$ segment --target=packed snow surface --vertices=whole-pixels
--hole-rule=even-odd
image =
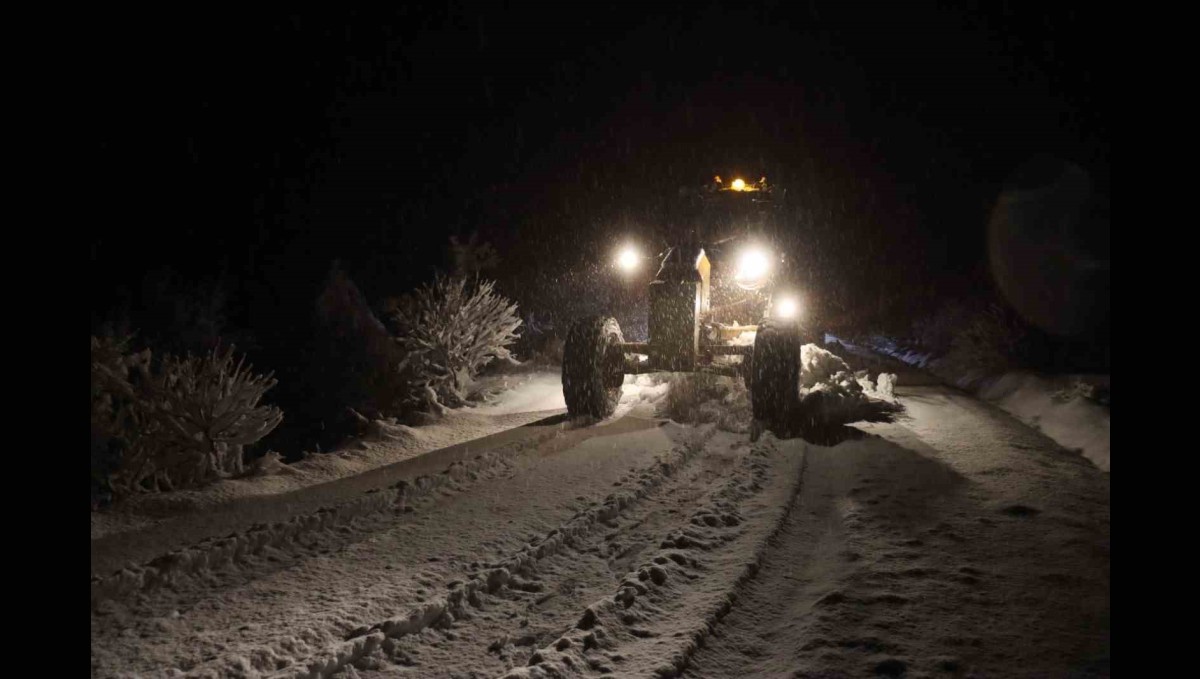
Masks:
[[[829,446],[727,432],[712,424],[676,424],[653,416],[668,394],[669,380],[643,375],[627,380],[619,415],[596,425],[567,422],[538,429],[539,435],[485,451],[436,475],[410,479],[362,498],[353,514],[336,507],[189,552],[201,556],[228,544],[222,559],[171,553],[153,561],[161,585],[94,599],[91,623],[93,677],[434,677],[683,676],[706,677],[973,676],[1107,676],[1109,659],[1109,476],[1003,411],[947,387],[896,385],[892,395],[907,408],[901,421],[844,428],[842,442]]]
[[[893,357],[910,365],[923,368],[1001,408],[1033,427],[1041,431],[1067,449],[1077,451],[1103,471],[1110,472],[1110,408],[1093,397],[1097,391],[1108,391],[1110,378],[1105,375],[1066,375],[1053,377],[1020,371],[989,375],[961,370],[954,365],[929,354],[906,348],[887,338],[875,337],[870,340],[871,349]],[[831,335],[826,340],[837,341],[852,350],[860,349]]]

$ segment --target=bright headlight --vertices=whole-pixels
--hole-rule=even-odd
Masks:
[[[774,304],[774,315],[780,318],[789,319],[797,317],[799,312],[799,305],[797,300],[793,297],[783,297]]]
[[[735,280],[741,287],[753,289],[759,287],[765,282],[770,270],[771,261],[766,251],[759,248],[752,248],[745,251],[740,255],[735,275]]]
[[[637,251],[631,246],[627,246],[618,253],[616,261],[618,268],[624,271],[629,272],[637,268],[640,261],[640,257]]]

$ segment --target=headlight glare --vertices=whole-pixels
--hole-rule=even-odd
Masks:
[[[766,250],[759,248],[751,248],[742,252],[739,258],[734,278],[738,285],[745,289],[757,289],[765,283],[770,272],[771,264],[770,258]]]
[[[785,296],[775,302],[773,311],[773,315],[779,318],[786,319],[792,319],[798,317],[800,310],[798,300],[792,296]]]
[[[616,263],[619,269],[626,272],[630,272],[634,270],[638,267],[641,258],[636,249],[631,246],[626,246],[619,251],[616,259]]]

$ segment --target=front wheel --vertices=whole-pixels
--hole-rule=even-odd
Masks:
[[[613,413],[620,398],[624,379],[623,368],[624,356],[617,346],[623,339],[618,323],[614,318],[596,316],[576,321],[568,331],[563,350],[562,376],[563,392],[569,415],[573,417],[586,416],[605,418]]]
[[[786,425],[798,411],[802,337],[798,322],[770,318],[762,321],[757,331],[748,373],[748,385],[754,419],[772,429],[777,429]]]

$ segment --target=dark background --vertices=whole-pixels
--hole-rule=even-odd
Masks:
[[[596,4],[585,7],[485,8],[453,3],[369,12],[339,9],[299,13],[166,11],[115,16],[95,57],[85,65],[99,90],[93,102],[96,203],[91,245],[93,326],[122,314],[137,328],[164,326],[168,292],[220,281],[228,324],[268,347],[299,331],[335,258],[373,301],[403,292],[445,266],[448,236],[476,231],[501,251],[500,288],[531,312],[586,293],[618,241],[652,232],[675,189],[719,175],[766,175],[798,199],[794,227],[803,231],[824,295],[846,308],[885,308],[901,289],[908,305],[989,285],[985,226],[1005,178],[1036,154],[1049,154],[1082,166],[1102,195],[1109,192],[1109,17],[1100,10],[989,3],[979,6],[728,4]]]

